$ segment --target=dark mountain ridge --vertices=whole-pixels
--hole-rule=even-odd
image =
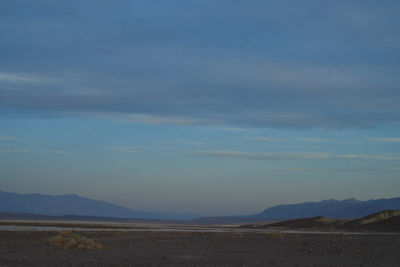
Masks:
[[[55,216],[73,215],[82,216],[93,216],[104,217],[127,218],[154,219],[169,220],[183,220],[196,218],[200,216],[193,214],[177,214],[162,212],[151,212],[134,210],[118,205],[103,201],[95,200],[78,196],[73,194],[63,195],[26,194],[19,194],[0,191],[0,211],[6,212],[32,214]]]
[[[347,199],[341,201],[332,199],[319,202],[309,202],[297,204],[281,205],[271,207],[258,214],[252,215],[257,218],[264,218],[272,220],[292,219],[322,216],[330,218],[357,218],[361,217],[384,210],[396,209],[400,209],[400,197],[397,198],[381,199],[362,201],[357,200],[353,198]]]
[[[400,197],[396,198],[361,201],[352,198],[341,201],[332,199],[319,202],[309,202],[297,204],[281,205],[271,207],[258,214],[243,216],[229,216],[201,217],[195,214],[175,214],[163,212],[151,212],[135,210],[107,202],[95,200],[78,196],[73,194],[63,195],[23,194],[11,193],[0,191],[0,212],[7,212],[25,214],[32,214],[50,216],[63,216],[67,215],[80,216],[88,216],[114,218],[129,219],[172,220],[189,220],[195,223],[230,223],[251,222],[272,221],[301,218],[305,218],[321,216],[329,218],[343,218],[352,219],[361,217],[384,210],[396,209],[400,209]]]
[[[385,210],[352,220],[348,219],[340,219],[328,218],[321,216],[306,218],[286,220],[272,223],[263,223],[244,225],[240,226],[243,228],[280,229],[301,230],[324,231],[344,231],[357,232],[361,231],[378,232],[400,232],[400,210]]]

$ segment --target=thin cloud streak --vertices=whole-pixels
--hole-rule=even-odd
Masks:
[[[119,152],[137,152],[153,150],[160,151],[168,150],[172,150],[176,149],[175,147],[171,147],[155,146],[101,146],[100,149],[105,150]]]
[[[0,82],[22,83],[40,83],[52,81],[52,79],[41,77],[34,75],[30,74],[12,73],[8,73],[0,72]]]
[[[400,143],[400,138],[369,138],[367,139],[375,142],[388,143]]]
[[[52,154],[72,154],[71,152],[59,150],[39,150],[21,149],[17,149],[13,150],[0,150],[0,153],[35,153]]]
[[[298,153],[256,153],[237,151],[222,151],[219,150],[215,151],[198,151],[190,153],[195,156],[210,157],[233,158],[249,159],[256,160],[274,160],[295,159],[328,159],[328,155],[323,153],[306,153],[302,154]]]
[[[316,138],[300,138],[299,140],[303,142],[310,142],[315,143],[313,142],[317,143],[326,142],[332,141],[328,139]]]
[[[376,160],[390,160],[388,161],[395,160],[400,160],[400,157],[398,156],[386,155],[366,155],[360,154],[362,155],[352,154],[344,154],[342,155],[334,155],[330,158],[335,159],[357,159]]]
[[[176,143],[185,145],[189,145],[198,146],[206,144],[203,142],[191,140],[182,140],[178,141],[173,141]]]
[[[299,172],[297,171],[306,172],[322,171],[337,172],[375,172],[396,171],[400,171],[400,168],[313,168],[293,167],[290,167],[286,168],[269,168],[265,170],[272,171],[288,171]]]
[[[17,137],[5,136],[1,136],[0,134],[0,141],[18,141],[21,139]]]
[[[225,127],[221,129],[234,132],[247,132],[250,130],[242,128],[230,127]]]
[[[356,141],[350,141],[333,139],[315,138],[309,138],[287,139],[281,138],[261,137],[255,137],[247,136],[242,138],[246,139],[258,141],[277,142],[289,142],[289,141],[293,142],[297,141],[309,143],[339,143],[356,144],[360,142]]]
[[[84,114],[97,117],[109,119],[113,119],[125,122],[140,123],[151,124],[182,125],[207,125],[218,124],[218,121],[211,119],[198,118],[190,117],[171,116],[165,115],[166,116],[140,114],[120,113],[113,112],[109,113],[100,112],[79,112],[76,114]]]
[[[290,160],[294,159],[303,160],[335,160],[333,159],[342,160],[372,160],[387,161],[400,160],[400,156],[388,155],[379,155],[357,154],[341,154],[315,153],[295,153],[291,152],[285,153],[257,153],[237,151],[220,151],[197,151],[189,153],[194,156],[228,158],[237,158],[255,160]]]
[[[286,139],[275,138],[267,137],[251,137],[247,136],[242,138],[245,138],[243,139],[252,140],[260,141],[277,142],[284,142],[288,140]]]

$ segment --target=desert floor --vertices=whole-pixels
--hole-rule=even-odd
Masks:
[[[0,231],[0,266],[151,266],[400,266],[400,235],[380,234],[349,235],[345,234],[275,234],[251,232],[196,232],[140,231],[136,232],[122,231],[78,231],[80,235],[95,240],[104,246],[103,250],[94,251],[75,249],[65,249],[49,245],[45,242],[46,238],[55,236],[58,232],[50,231]]]
[[[51,246],[45,242],[46,238],[55,236],[58,232],[50,231],[0,231],[0,266],[400,266],[400,235],[378,234],[351,235],[345,234],[286,234],[247,232],[218,232],[140,231],[136,232],[124,231],[79,231],[79,235],[95,240],[104,246],[103,250],[94,251],[75,249],[67,249]]]

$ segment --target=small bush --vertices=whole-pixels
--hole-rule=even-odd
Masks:
[[[126,236],[130,234],[130,232],[128,231],[120,231],[118,232],[120,236]]]
[[[83,237],[73,231],[69,230],[67,231],[63,231],[58,234],[58,235],[47,239],[46,242],[51,245],[54,246],[61,247],[65,249],[71,249],[75,248],[87,250],[99,250],[103,249],[103,246],[99,243],[95,242],[94,240]]]
[[[243,233],[241,232],[238,231],[234,232],[234,235],[238,237],[242,237],[243,235]]]
[[[272,233],[268,233],[265,235],[269,238],[274,239],[283,238],[283,234],[282,234],[279,232],[270,232]]]
[[[342,239],[348,240],[353,238],[351,235],[343,233],[344,234],[341,234]]]

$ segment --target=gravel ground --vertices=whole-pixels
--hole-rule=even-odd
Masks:
[[[50,246],[44,240],[57,234],[56,232],[24,231],[0,231],[0,266],[151,266],[375,266],[400,266],[400,235],[356,235],[334,234],[293,234],[273,235],[262,233],[250,233],[170,232],[78,232],[82,236],[93,239],[103,245],[104,249],[100,251],[90,251],[75,249],[66,249]]]

